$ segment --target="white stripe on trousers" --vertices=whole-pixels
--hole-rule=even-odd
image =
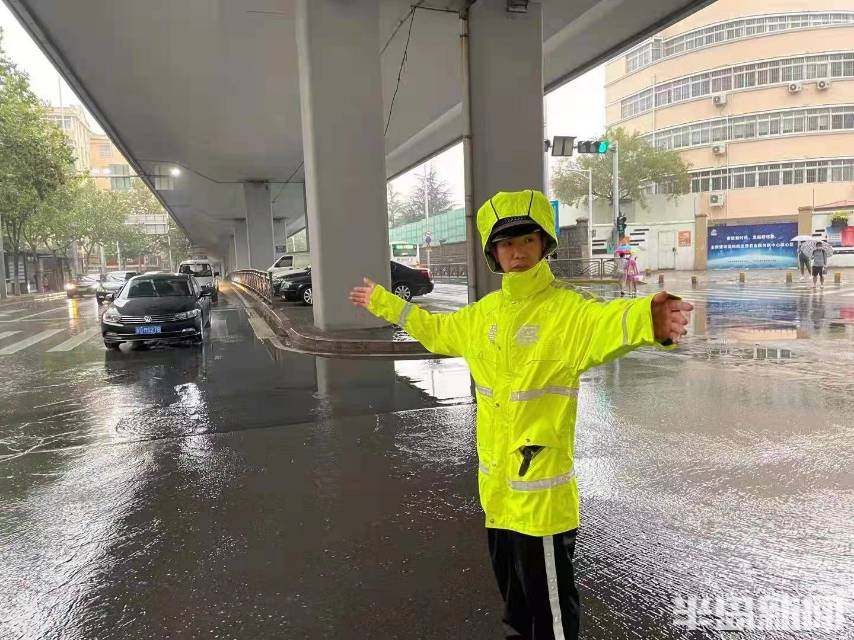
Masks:
[[[559,596],[556,566],[555,562],[554,543],[553,536],[543,536],[543,542],[545,565],[546,571],[550,605],[553,622],[553,631],[555,640],[565,640]]]

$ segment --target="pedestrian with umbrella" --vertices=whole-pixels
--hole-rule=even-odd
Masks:
[[[800,274],[800,280],[803,281],[805,277],[810,275],[810,259],[805,250],[805,246],[809,243],[814,244],[813,237],[806,235],[799,235],[791,239],[791,242],[798,242],[798,262]]]
[[[816,242],[812,252],[812,265],[813,289],[815,289],[818,280],[820,279],[820,288],[823,289],[824,281],[824,276],[827,266],[827,262],[833,251],[829,244],[820,240]]]

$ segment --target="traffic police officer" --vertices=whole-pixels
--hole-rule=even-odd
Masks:
[[[432,352],[466,359],[476,386],[478,481],[493,569],[505,604],[504,621],[508,638],[547,640],[579,637],[580,603],[574,580],[573,557],[579,518],[579,502],[574,465],[574,436],[580,374],[643,345],[676,343],[684,333],[691,305],[663,292],[645,298],[600,302],[555,279],[545,258],[557,248],[553,209],[543,192],[528,190],[495,194],[478,211],[477,224],[486,261],[492,271],[503,274],[501,289],[451,314],[432,314],[398,297],[368,279],[350,292],[351,302],[400,326]]]

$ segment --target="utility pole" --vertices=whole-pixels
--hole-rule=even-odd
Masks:
[[[430,171],[430,161],[428,160],[425,164],[424,196],[425,229],[425,237],[429,230],[429,188],[428,184]],[[426,244],[427,262],[427,269],[430,270],[430,245]]]
[[[116,241],[117,261],[119,270],[123,269],[124,264],[122,259],[122,255],[120,247],[119,241]]]
[[[7,299],[6,279],[5,258],[3,243],[3,236],[2,213],[0,213],[0,299]]]
[[[612,189],[613,211],[613,217],[615,231],[619,237],[619,234],[617,230],[618,219],[620,215],[619,190],[619,147],[615,140],[611,147],[613,154],[612,181],[613,179]],[[619,243],[620,240],[618,236],[615,243]]]

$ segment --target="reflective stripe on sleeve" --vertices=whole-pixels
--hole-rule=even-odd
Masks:
[[[623,342],[623,346],[627,346],[629,341],[628,334],[628,329],[627,324],[628,318],[627,318],[630,307],[627,306],[622,316],[622,326]]]
[[[562,395],[568,397],[576,397],[578,392],[577,388],[558,386],[550,386],[539,389],[535,389],[523,391],[515,391],[510,393],[510,401],[525,401],[535,399],[543,396],[547,394]]]
[[[479,385],[475,385],[477,392],[486,397],[493,397],[493,389]]]
[[[485,465],[483,463],[479,463],[479,471],[484,474],[489,474],[489,468]]]
[[[401,312],[399,319],[398,324],[401,328],[405,328],[405,323],[411,311],[413,306],[411,303],[407,302],[404,306]]]
[[[541,480],[531,481],[510,481],[509,484],[512,489],[520,491],[531,491],[551,488],[565,484],[573,480],[575,476],[574,468],[568,472],[558,476]]]

